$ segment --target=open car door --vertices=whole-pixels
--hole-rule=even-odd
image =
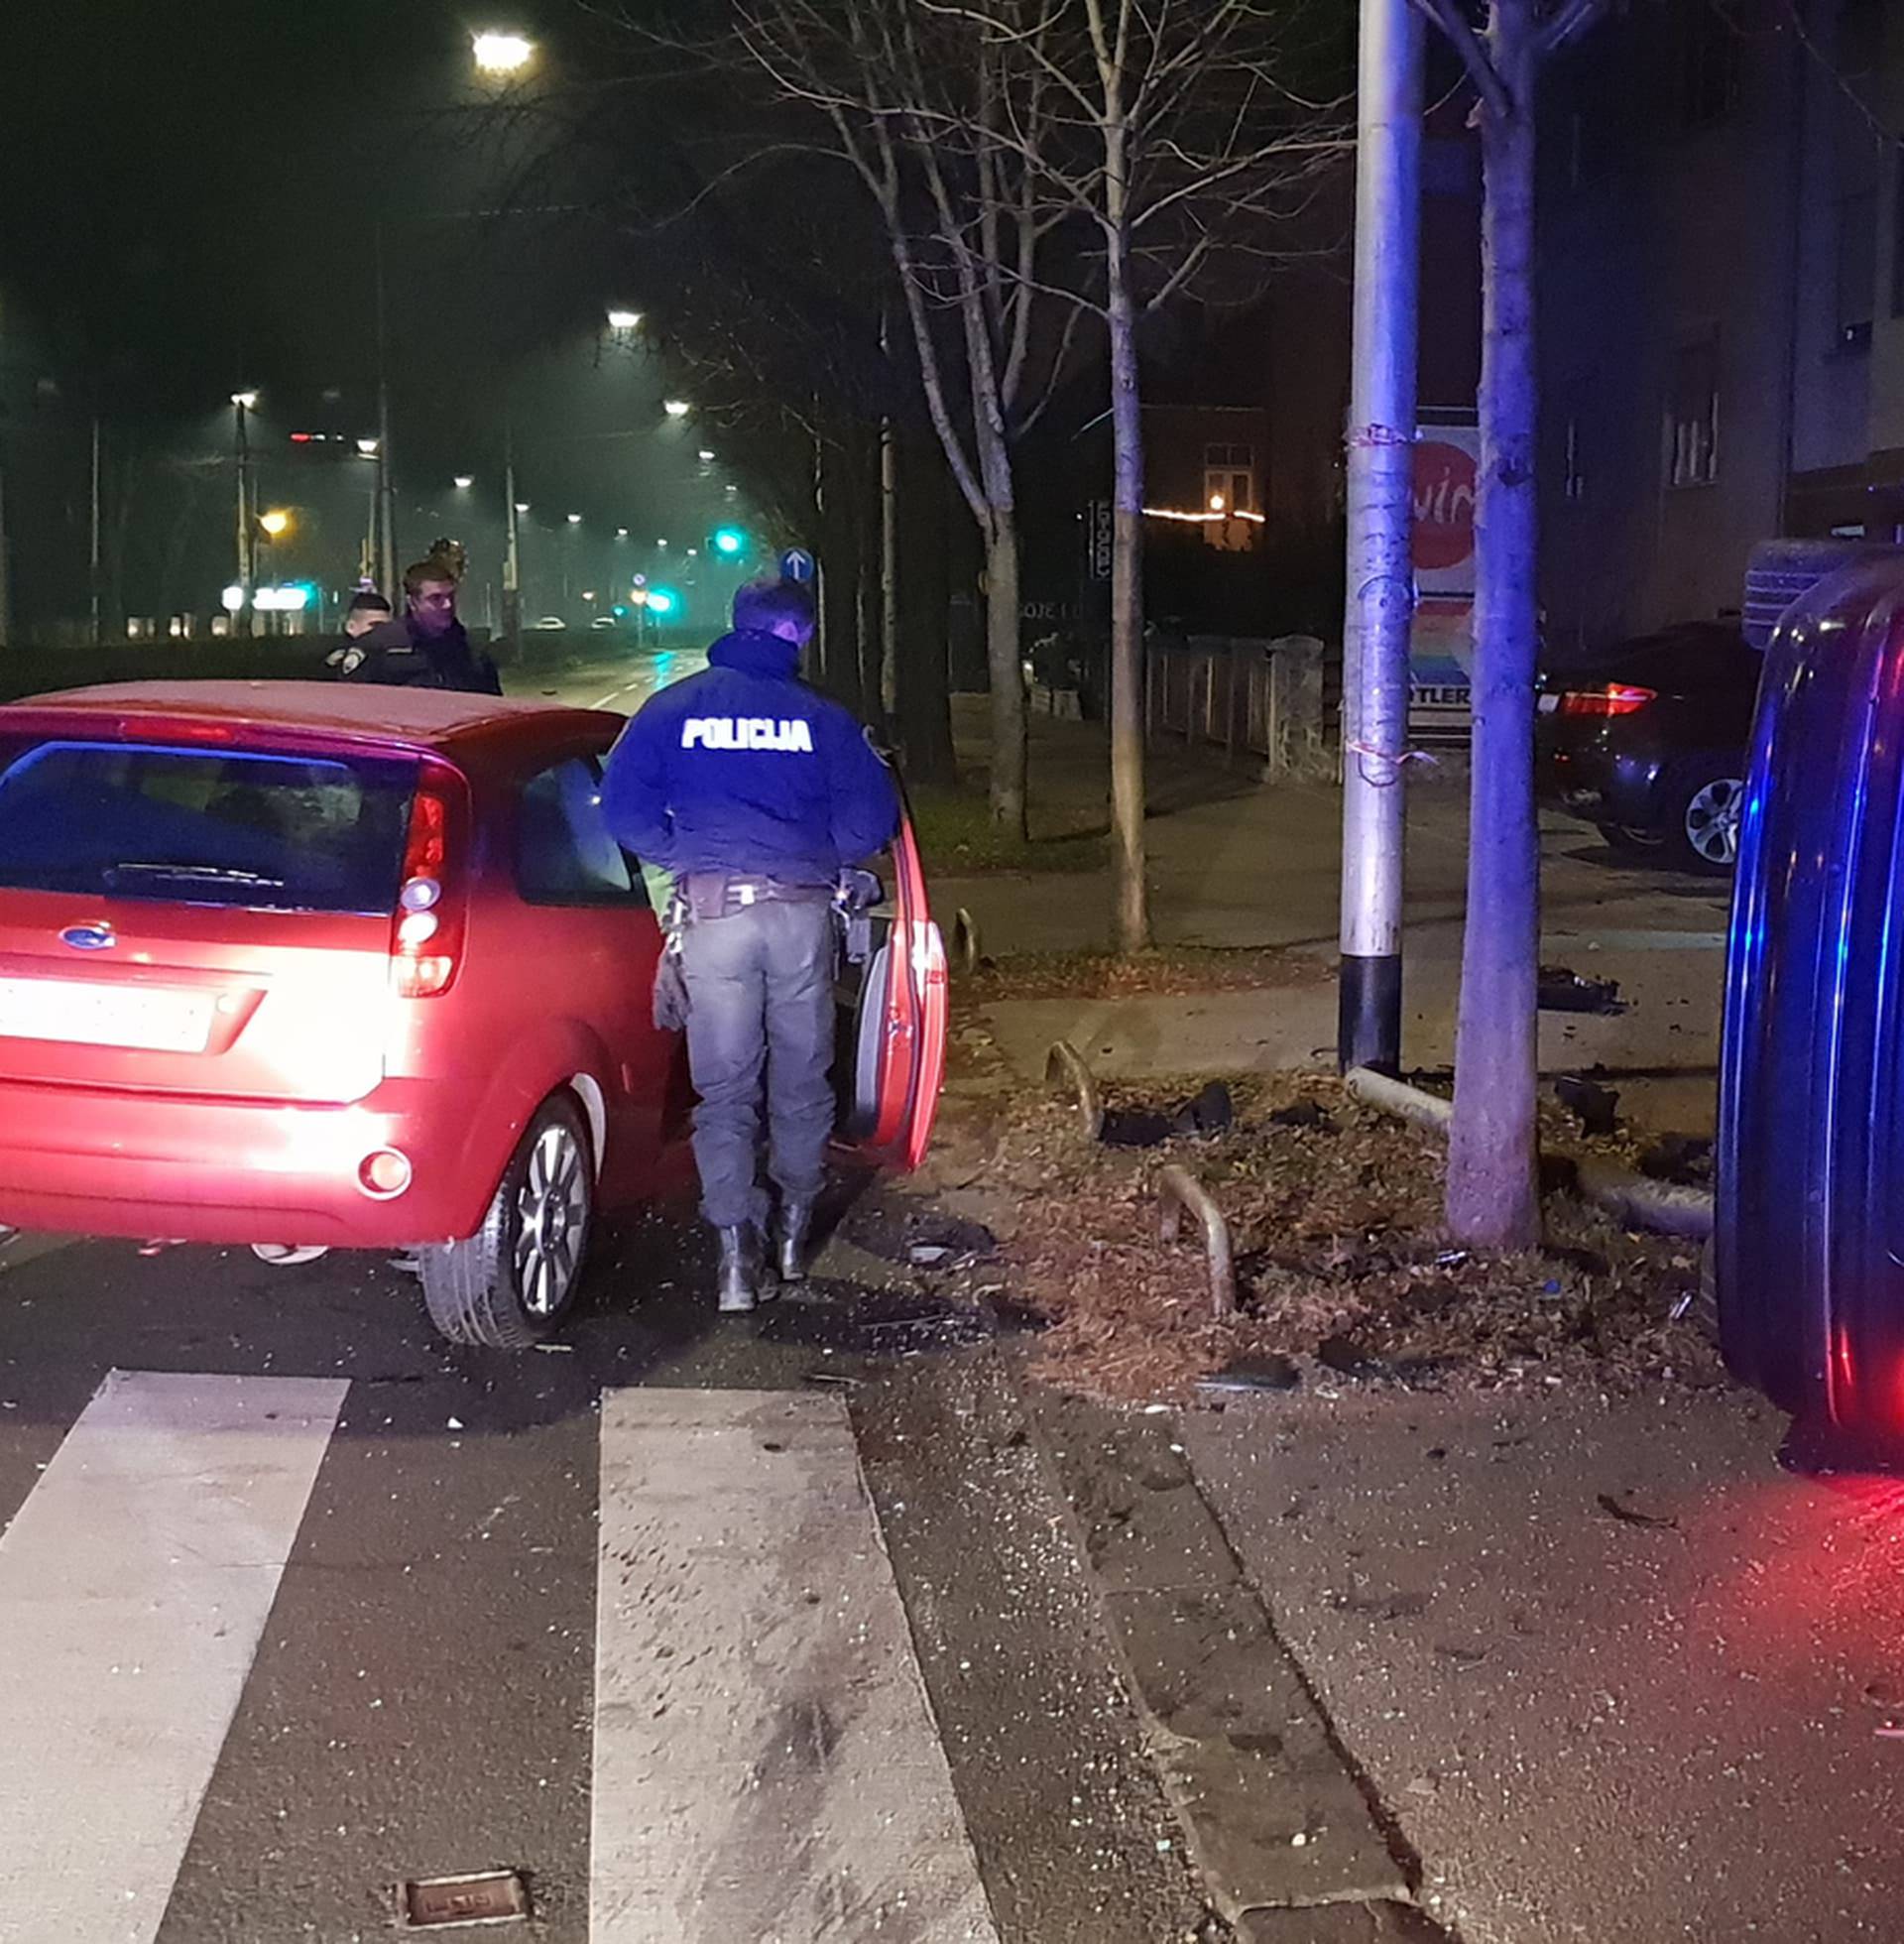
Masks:
[[[843,963],[836,1080],[841,1096],[840,1139],[878,1164],[908,1170],[918,1167],[929,1145],[944,1073],[947,1036],[947,960],[939,928],[931,919],[916,840],[908,816],[904,816],[885,864],[889,897],[872,914],[870,948],[862,963]]]

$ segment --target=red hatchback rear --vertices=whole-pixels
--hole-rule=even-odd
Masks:
[[[168,683],[80,691],[0,708],[0,1222],[61,1231],[210,1242],[417,1249],[432,1318],[454,1340],[513,1346],[546,1336],[572,1298],[596,1210],[655,1193],[687,1097],[676,1038],[653,1028],[649,996],[661,936],[639,870],[609,838],[596,802],[601,759],[622,725],[618,715],[436,692],[303,683]],[[861,1115],[888,1158],[916,1162],[930,1124],[944,1031],[944,965],[908,841],[902,838],[895,932],[912,948],[883,953],[859,1031]]]

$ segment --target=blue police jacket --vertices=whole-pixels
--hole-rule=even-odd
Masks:
[[[792,884],[831,884],[842,869],[859,865],[887,845],[897,827],[898,807],[893,779],[853,714],[795,678],[799,648],[771,633],[735,631],[713,645],[706,670],[656,692],[633,718],[608,758],[601,803],[616,840],[644,861],[680,876],[700,871],[758,875]]]

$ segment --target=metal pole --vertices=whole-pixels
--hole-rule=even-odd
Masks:
[[[504,639],[514,648],[518,647],[521,628],[521,580],[520,520],[513,452],[513,421],[505,419],[505,478],[506,549],[503,574],[502,627]]]
[[[240,603],[235,616],[235,627],[238,634],[249,637],[254,631],[253,599],[255,580],[255,540],[250,491],[250,461],[246,405],[240,400],[234,400],[234,450],[237,479],[236,529],[238,580]]]
[[[89,584],[90,641],[95,648],[102,644],[101,530],[101,428],[99,417],[95,411],[91,423]]]
[[[1361,0],[1352,401],[1347,439],[1347,585],[1343,697],[1344,804],[1338,1053],[1340,1065],[1396,1073],[1401,1057],[1401,947],[1409,639],[1413,602],[1411,547],[1416,363],[1423,28],[1412,0]]]
[[[378,400],[378,578],[381,591],[396,604],[397,582],[400,569],[397,557],[394,461],[391,442],[386,310],[385,226],[380,219],[375,226],[375,294]]]

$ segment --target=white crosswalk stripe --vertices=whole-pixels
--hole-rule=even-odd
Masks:
[[[697,1938],[794,1944],[890,1935],[916,1944],[993,1944],[993,1928],[842,1404],[832,1397],[774,1393],[619,1390],[603,1398],[591,1944],[662,1944]]]
[[[905,1944],[998,1944],[845,1409],[836,1398],[795,1393],[627,1389],[602,1395],[592,1724],[579,1664],[572,1735],[592,1738],[592,1801],[574,1806],[574,1905],[557,1934],[598,1944],[835,1944],[870,1936]],[[384,1573],[389,1529],[362,1526],[363,1434],[339,1429],[349,1388],[343,1380],[113,1372],[78,1415],[0,1539],[0,1944],[123,1944],[305,1935],[296,1908],[222,1918],[216,1860],[232,1856],[231,1824],[207,1853],[197,1823],[252,1814],[251,1766],[290,1723],[318,1723],[311,1746],[349,1762],[381,1701],[352,1679],[356,1656],[286,1686],[298,1639],[329,1639],[302,1606],[368,1545],[369,1571]],[[434,1662],[397,1707],[457,1709],[488,1676],[479,1662]],[[587,1580],[536,1624],[587,1642]],[[416,1507],[411,1530],[419,1562],[453,1549],[457,1533]],[[526,1556],[477,1543],[475,1571],[517,1575]],[[381,1577],[377,1625],[402,1637],[406,1612]],[[363,1821],[371,1798],[331,1804],[323,1822]],[[400,1831],[381,1853],[380,1882],[407,1849]],[[536,1790],[535,1775],[496,1775],[500,1791]],[[266,1826],[239,1855],[266,1857],[275,1833]],[[418,1574],[415,1600],[441,1599]]]
[[[347,1388],[340,1381],[111,1373],[0,1540],[0,1646],[8,1671],[0,1703],[0,1944],[148,1944],[157,1930]]]

